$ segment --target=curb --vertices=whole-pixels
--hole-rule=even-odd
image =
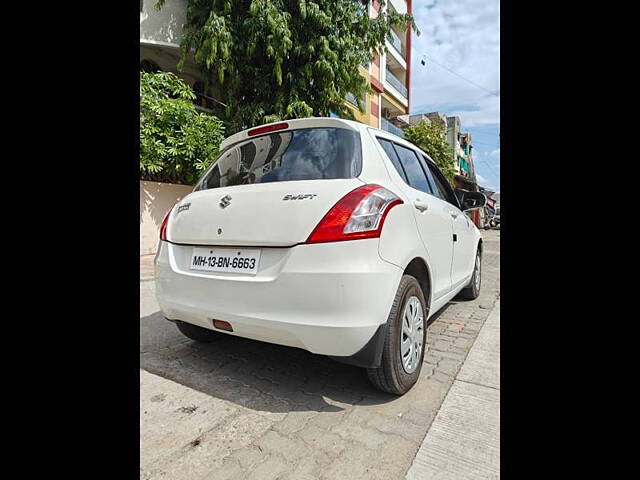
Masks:
[[[499,296],[484,323],[443,401],[406,475],[406,480],[426,480],[430,479],[449,480],[464,478],[500,478],[500,355],[499,348],[500,326],[500,303]]]

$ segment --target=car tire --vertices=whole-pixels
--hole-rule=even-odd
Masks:
[[[480,293],[481,283],[481,275],[482,271],[481,267],[482,259],[481,250],[477,249],[476,258],[474,262],[474,270],[471,278],[469,283],[460,293],[460,297],[464,299],[470,300],[474,300],[478,297]]]
[[[214,341],[220,338],[221,334],[217,332],[184,322],[175,320],[175,323],[180,332],[187,337],[192,340],[202,343],[209,343]]]
[[[427,305],[421,287],[415,277],[408,275],[403,275],[395,297],[392,306],[387,322],[386,336],[380,366],[376,368],[367,368],[367,374],[374,387],[382,391],[397,395],[401,395],[407,392],[418,380],[422,365],[426,343],[426,331],[428,312]],[[413,312],[417,313],[412,329],[407,328],[411,322],[405,323],[407,318],[411,319]],[[422,315],[421,326],[417,326],[418,316]],[[415,342],[422,341],[417,349]],[[411,330],[412,336],[407,335],[407,330]],[[410,366],[406,366],[406,360],[410,360]],[[401,346],[403,340],[409,342]],[[408,346],[413,343],[413,351]],[[405,354],[403,363],[403,350]],[[416,308],[418,303],[420,308]]]

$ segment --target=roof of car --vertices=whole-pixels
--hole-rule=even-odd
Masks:
[[[221,142],[219,150],[221,152],[233,145],[251,138],[248,133],[253,130],[283,123],[287,124],[286,130],[318,127],[316,128],[327,127],[334,127],[349,128],[358,131],[368,129],[382,134],[386,136],[392,137],[393,140],[419,150],[427,157],[430,162],[435,163],[430,156],[408,141],[388,131],[377,128],[357,121],[344,119],[333,117],[308,117],[308,118],[284,120],[270,123],[250,128],[234,134],[230,136]]]
[[[256,129],[284,123],[288,125],[286,130],[315,127],[324,127],[339,126],[343,128],[349,128],[355,130],[359,130],[367,125],[354,121],[331,117],[308,117],[308,118],[285,120],[262,125],[250,128],[234,134],[223,140],[220,146],[221,151],[232,145],[250,138],[248,132]]]

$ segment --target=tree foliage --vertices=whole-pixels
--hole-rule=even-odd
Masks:
[[[452,185],[455,173],[453,160],[451,152],[451,147],[446,141],[446,128],[441,124],[434,122],[428,123],[423,120],[419,123],[403,129],[404,138],[419,147],[430,156]]]
[[[345,118],[353,118],[353,112],[343,104],[348,92],[361,101],[370,88],[365,78],[359,74],[358,66],[373,61],[375,51],[383,48],[392,25],[413,25],[412,16],[395,13],[383,13],[373,20],[368,16],[367,1],[355,0],[187,0],[185,33],[181,41],[182,58],[177,68],[182,69],[186,57],[191,55],[206,75],[207,80],[215,79],[221,93],[221,99],[227,106],[220,114],[227,124],[230,133],[271,121],[310,116],[328,116],[331,111]],[[165,0],[158,0],[156,6],[161,8]]]
[[[174,74],[166,72],[156,73],[140,72],[140,169],[141,179],[155,181],[173,183],[194,184],[202,173],[217,156],[220,143],[223,139],[224,128],[221,120],[213,116],[198,112],[192,102],[196,97],[190,87]]]

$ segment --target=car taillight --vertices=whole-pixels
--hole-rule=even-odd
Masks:
[[[379,237],[387,214],[395,206],[404,202],[390,191],[385,188],[375,184],[367,184],[350,192],[334,205],[322,219],[309,236],[306,243],[319,243]]]
[[[167,238],[166,233],[168,220],[171,213],[173,209],[173,206],[167,213],[164,218],[161,225],[160,232],[160,239],[163,241],[167,241]]]

